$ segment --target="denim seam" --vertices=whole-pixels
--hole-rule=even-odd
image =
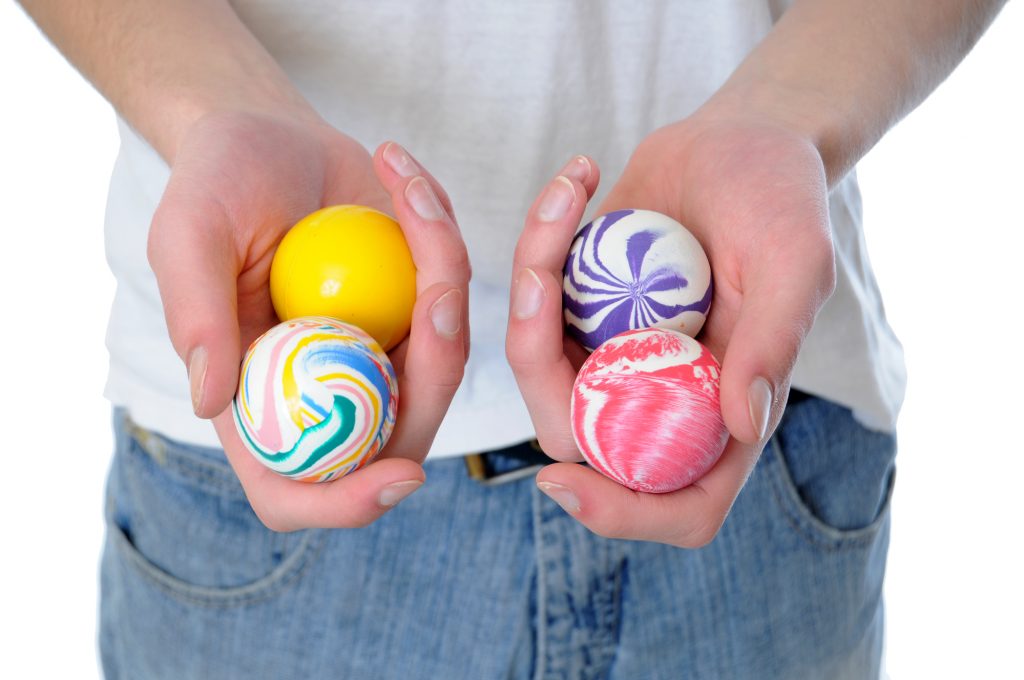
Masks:
[[[537,641],[535,655],[534,680],[543,680],[546,670],[547,640],[547,576],[544,564],[545,562],[543,554],[542,501],[539,489],[534,484],[531,492],[533,519],[533,526],[537,575],[537,605],[536,609],[537,623]]]
[[[774,497],[787,521],[795,531],[812,543],[831,552],[862,547],[870,545],[877,535],[890,510],[894,479],[894,473],[890,475],[882,508],[877,517],[869,524],[864,527],[848,531],[837,529],[816,518],[800,499],[799,495],[785,466],[783,455],[776,436],[769,443],[771,457],[768,463]]]
[[[226,463],[222,468],[215,463],[195,459],[176,450],[173,445],[163,440],[157,434],[147,433],[147,437],[156,437],[161,449],[159,453],[152,451],[150,445],[137,435],[136,426],[129,422],[130,431],[128,435],[130,443],[161,467],[179,474],[190,482],[205,486],[204,490],[221,495],[228,493],[237,498],[244,498],[244,493],[237,484],[230,468]]]
[[[169,457],[162,465],[157,461],[159,466],[169,474],[177,477],[184,483],[208,493],[230,500],[245,500],[244,491],[223,479],[220,475],[194,466],[190,462],[175,460]]]
[[[192,585],[167,573],[152,563],[133,546],[117,526],[113,525],[110,529],[118,546],[120,554],[137,572],[163,592],[181,601],[210,608],[224,609],[261,602],[277,595],[304,573],[321,551],[325,542],[321,530],[310,530],[290,556],[281,565],[264,577],[246,585],[229,588],[215,588]]]
[[[220,588],[194,585],[173,576],[154,564],[133,545],[113,519],[113,498],[109,501],[111,513],[108,517],[108,531],[114,535],[121,555],[142,575],[164,592],[183,601],[209,607],[226,608],[258,602],[274,596],[293,581],[306,569],[323,547],[324,542],[321,530],[309,530],[283,562],[267,574],[245,585],[226,588]],[[225,493],[235,488],[215,479],[214,475],[220,472],[215,464],[192,460],[174,451],[168,457],[168,449],[173,445],[158,438],[162,451],[152,452],[136,435],[136,426],[126,417],[124,436],[128,437],[123,454],[129,454],[134,446],[137,454],[144,455],[161,469],[181,473],[186,483],[214,480],[204,491],[229,499],[245,499],[244,494]],[[126,474],[137,481],[139,472],[130,460],[124,460]],[[141,508],[134,508],[139,517],[145,522],[145,514]],[[314,544],[314,537],[321,539]]]
[[[620,564],[618,568],[614,571],[615,578],[613,590],[613,600],[611,614],[611,620],[612,624],[609,648],[610,654],[606,668],[610,672],[614,666],[618,655],[620,643],[622,612],[623,572],[624,565]],[[615,543],[609,540],[606,544],[609,552]]]

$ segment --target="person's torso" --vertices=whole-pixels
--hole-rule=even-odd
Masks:
[[[440,181],[451,196],[474,268],[471,301],[472,353],[465,380],[434,445],[433,456],[504,446],[532,435],[530,422],[504,357],[503,346],[512,254],[526,211],[543,184],[576,153],[592,156],[601,166],[605,190],[614,183],[636,145],[654,129],[685,117],[706,100],[771,28],[785,4],[754,0],[707,3],[671,1],[638,3],[598,2],[373,2],[241,0],[233,4],[243,20],[322,115],[336,127],[371,149],[389,138],[404,144]],[[145,260],[146,229],[168,174],[165,166],[145,143],[123,125],[123,145],[113,177],[107,223],[108,257],[119,284],[108,338],[112,359],[110,398],[129,407],[140,424],[195,443],[217,443],[211,427],[191,416],[186,373],[170,347],[154,281]],[[852,407],[878,427],[891,427],[902,395],[902,361],[897,343],[885,322],[860,231],[859,201],[852,176],[832,193],[833,221],[839,251],[840,287],[811,334],[796,371],[795,385]],[[828,360],[837,350],[846,358],[841,367]]]

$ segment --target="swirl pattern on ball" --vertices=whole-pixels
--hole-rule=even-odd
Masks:
[[[327,317],[303,317],[274,326],[250,346],[242,365],[238,392],[233,402],[234,419],[241,439],[257,459],[275,472],[301,481],[318,482],[339,478],[365,465],[384,447],[393,429],[397,411],[397,377],[388,357],[373,339],[357,327]]]
[[[579,231],[571,245],[564,271],[563,286],[563,303],[565,320],[570,334],[587,349],[592,351],[609,338],[627,330],[657,326],[677,330],[696,337],[709,311],[713,291],[710,264],[697,239],[678,222],[657,212],[645,210],[620,210],[597,218]]]
[[[621,484],[637,491],[660,493],[677,490],[699,479],[720,457],[729,436],[720,411],[719,382],[720,366],[709,350],[689,336],[667,329],[651,328],[625,332],[604,343],[585,362],[574,385],[571,406],[572,432],[578,447],[592,467]]]

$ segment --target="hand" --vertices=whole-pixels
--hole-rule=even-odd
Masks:
[[[604,536],[657,541],[683,547],[699,547],[713,540],[782,414],[797,353],[818,312],[835,287],[835,266],[829,223],[825,174],[820,156],[810,141],[782,126],[739,114],[703,111],[688,119],[657,131],[643,141],[596,214],[627,208],[651,209],[674,217],[695,234],[710,258],[715,287],[710,315],[699,338],[722,363],[721,401],[724,420],[731,436],[721,459],[702,479],[672,494],[644,494],[627,489],[587,467],[570,463],[582,458],[572,438],[569,419],[572,384],[585,353],[564,335],[561,302],[562,268],[575,231],[598,181],[593,162],[578,159],[547,187],[531,209],[515,255],[513,291],[506,352],[534,422],[541,447],[560,463],[548,466],[536,477],[540,488],[591,530]],[[564,206],[562,214],[550,207]]]
[[[468,259],[448,197],[436,181],[396,143],[382,144],[373,157],[354,140],[309,117],[230,113],[203,117],[189,131],[178,148],[170,179],[149,231],[149,259],[158,280],[171,340],[188,368],[196,415],[213,419],[219,438],[256,514],[272,530],[292,530],[310,527],[349,527],[367,525],[424,482],[422,463],[463,374],[469,339],[466,310],[469,273]],[[365,204],[398,217],[417,268],[417,294],[410,336],[390,353],[397,373],[400,396],[396,427],[388,444],[373,463],[339,480],[321,484],[302,484],[277,475],[255,460],[238,438],[230,411],[244,349],[261,333],[277,323],[269,293],[269,270],[276,247],[287,230],[304,216],[324,206],[345,203]]]

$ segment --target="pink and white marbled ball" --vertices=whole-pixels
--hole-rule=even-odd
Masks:
[[[721,455],[729,436],[721,415],[719,391],[720,365],[707,348],[693,338],[676,331],[658,328],[649,328],[624,332],[606,341],[584,363],[574,385],[571,409],[572,430],[576,442],[588,463],[606,476],[633,490],[654,493],[671,492],[687,486],[705,474]]]

